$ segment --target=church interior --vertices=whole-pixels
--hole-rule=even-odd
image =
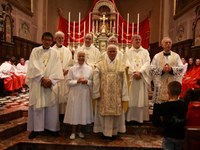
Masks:
[[[21,58],[28,60],[33,48],[41,45],[41,37],[43,33],[47,31],[53,34],[59,30],[65,33],[65,40],[64,44],[72,51],[84,44],[84,36],[88,33],[93,33],[93,43],[101,52],[105,51],[107,44],[107,39],[113,35],[118,38],[119,48],[123,53],[132,46],[131,40],[133,34],[140,34],[142,38],[142,46],[149,51],[150,58],[153,59],[154,55],[162,50],[161,41],[163,37],[170,37],[172,40],[172,50],[187,60],[190,58],[200,58],[200,0],[172,0],[168,1],[164,0],[79,0],[72,1],[68,0],[0,0],[0,62],[1,64],[9,58],[15,56],[18,60]],[[92,131],[93,125],[90,125],[85,128],[86,138],[84,139],[78,138],[74,140],[69,140],[70,131],[70,127],[64,123],[60,123],[61,128],[59,137],[53,137],[43,134],[34,139],[28,139],[27,123],[29,100],[29,91],[21,92],[14,96],[5,94],[3,81],[0,77],[0,140],[0,149],[5,150],[52,150],[56,149],[61,150],[69,149],[76,150],[82,149],[89,150],[106,150],[110,149],[123,150],[162,150],[162,129],[154,126],[151,121],[152,113],[152,99],[153,91],[149,91],[149,103],[150,121],[147,121],[142,124],[126,123],[126,133],[120,134],[120,138],[115,140],[107,140],[101,139],[99,134],[94,134]],[[200,126],[185,129],[186,135],[183,143],[188,146],[193,141],[200,141]]]

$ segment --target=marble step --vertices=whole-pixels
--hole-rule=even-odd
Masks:
[[[1,110],[0,113],[0,125],[9,121],[19,118],[25,116],[23,117],[27,117],[28,116],[28,112],[27,109],[23,109],[19,110],[18,108],[12,108],[14,109],[10,108],[12,109]]]
[[[22,132],[26,131],[27,127],[27,117],[19,117],[21,118],[14,119],[10,121],[8,121],[2,124],[0,124],[0,138],[1,140],[4,139],[11,137]]]
[[[100,134],[89,133],[85,134],[85,138],[83,139],[82,139],[78,137],[74,140],[70,140],[68,135],[56,137],[52,137],[48,135],[44,134],[39,135],[39,136],[32,140],[28,139],[29,132],[25,131],[25,132],[19,134],[9,139],[4,140],[0,142],[0,145],[2,149],[11,150],[40,150],[38,149],[47,150],[69,150],[67,149],[74,150],[161,150],[162,148],[162,137],[158,135],[146,135],[120,134],[120,137],[114,140],[106,139],[102,139]]]
[[[148,135],[162,135],[162,128],[155,127],[151,122],[144,122],[144,123],[139,125],[133,124],[126,124],[126,134],[131,134],[138,135],[136,134],[141,135],[139,134]],[[60,124],[61,130],[61,134],[65,134],[64,135],[72,133],[71,132],[71,127],[72,126],[68,125],[62,123]],[[93,124],[89,124],[91,125],[84,126],[83,130],[84,130],[85,133],[92,133],[93,131]]]

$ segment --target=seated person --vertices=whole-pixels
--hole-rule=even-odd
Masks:
[[[187,90],[191,88],[200,88],[200,87],[197,82],[200,78],[200,59],[198,59],[200,58],[196,59],[194,67],[189,71],[187,72],[186,73],[183,78],[182,81],[182,91],[180,95],[181,98],[183,98]]]
[[[12,57],[8,60],[10,61],[5,61],[0,67],[0,78],[3,78],[4,80],[4,89],[5,91],[13,93],[21,88],[22,88],[22,82],[23,84],[22,78],[16,71],[15,65],[16,61],[16,58],[14,57]]]
[[[173,81],[168,84],[168,90],[169,100],[160,104],[155,103],[154,106],[152,121],[154,125],[163,127],[164,131],[163,148],[163,150],[170,150],[183,149],[184,145],[185,122],[185,118],[187,110],[187,106],[185,102],[183,100],[179,100],[178,98],[181,91],[181,85],[178,81]]]
[[[25,80],[27,71],[28,63],[27,64],[25,60],[22,56],[22,58],[20,58],[20,62],[18,63],[16,67],[17,69],[18,74],[21,76],[23,82],[23,86],[21,90],[21,92],[25,92],[26,90]]]

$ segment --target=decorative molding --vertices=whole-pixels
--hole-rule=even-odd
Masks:
[[[7,0],[11,5],[15,6],[15,7],[23,12],[28,15],[32,17],[33,16],[33,12],[31,11],[32,5],[31,7],[32,3],[31,5],[31,0]]]
[[[181,0],[177,2],[176,6],[175,10],[176,8],[175,12],[174,19],[178,19],[180,17],[188,11],[193,8],[199,4],[200,4],[200,1],[198,0],[191,0],[191,2],[189,2],[186,4],[180,7],[182,8],[178,9],[177,9],[179,5],[182,5],[183,3]]]
[[[103,6],[106,6],[110,9],[111,13],[116,13],[116,11],[114,7],[112,2],[107,0],[101,0],[97,2],[94,7],[93,10],[94,13],[99,13],[99,8]]]

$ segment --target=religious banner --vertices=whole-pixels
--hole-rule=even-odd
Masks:
[[[128,19],[126,20],[121,16],[118,10],[114,1],[115,0],[94,0],[94,1],[90,10],[88,13],[88,15],[81,19],[80,18],[80,12],[79,14],[79,18],[78,22],[71,22],[70,19],[70,11],[67,19],[61,16],[62,15],[59,16],[58,29],[59,30],[65,33],[65,40],[64,45],[66,46],[70,44],[71,43],[83,43],[84,41],[84,35],[87,33],[93,33],[94,36],[98,36],[101,33],[105,33],[108,37],[111,35],[116,35],[118,38],[118,42],[122,44],[131,44],[132,35],[137,33],[138,31],[142,38],[142,46],[147,49],[149,48],[149,38],[150,32],[149,21],[149,17],[140,22],[139,23],[139,18],[138,16],[138,21],[137,23],[133,23],[129,21],[129,14],[126,15],[128,15]],[[112,4],[113,9],[114,7],[114,12],[110,15],[111,17],[110,18],[106,17],[106,13],[101,13],[102,15],[99,19],[99,20],[92,19],[97,17],[96,13],[92,12],[96,9],[95,5],[101,3],[104,4],[109,1],[109,5]]]

